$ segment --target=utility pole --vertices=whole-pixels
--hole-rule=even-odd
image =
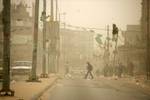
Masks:
[[[116,56],[118,52],[117,50],[118,40],[118,28],[115,23],[114,25],[113,23],[113,30],[112,35],[113,33],[113,39],[115,42],[115,49],[113,53],[114,53],[113,64],[114,68],[116,64]]]
[[[53,0],[51,0],[51,11],[50,24],[50,34],[49,38],[51,42],[49,46],[50,46],[49,51],[49,59],[50,57],[49,61],[50,60],[49,64],[50,62],[48,73],[52,72],[53,74],[55,71],[55,52],[54,54],[55,48],[55,38],[54,25],[54,11],[53,13],[54,9],[54,8],[53,4],[54,6]]]
[[[109,53],[109,40],[110,42],[109,35],[109,25],[107,25],[107,49]]]
[[[43,20],[42,18],[43,22],[43,59],[42,63],[43,67],[42,65],[42,71],[41,78],[48,78],[48,74],[46,74],[46,0],[43,0],[43,9],[42,16]]]
[[[10,1],[12,0],[3,0],[3,8],[2,17],[3,21],[2,19],[3,23],[3,33],[4,37],[3,44],[3,76],[2,89],[0,91],[0,96],[14,96],[14,90],[13,92],[10,88],[10,37],[11,31],[10,33],[11,27],[11,18],[10,13],[11,3]]]
[[[49,51],[50,55],[49,53],[50,62],[49,71],[47,72],[51,73],[49,72],[56,73],[57,69],[57,65],[56,67],[58,57],[57,53],[58,47],[57,49],[58,45],[58,35],[59,29],[58,31],[59,23],[57,20],[55,22],[54,20],[54,13],[53,15],[54,11],[53,13],[54,9],[53,7],[54,3],[53,5],[53,0],[51,0],[51,13],[50,28],[50,33],[49,38],[51,42],[50,43],[49,47],[50,47]],[[56,8],[56,12],[57,14],[57,9]],[[56,18],[57,15],[55,17]]]
[[[147,4],[146,2],[147,6],[147,80],[150,80],[150,42],[149,44],[150,40],[150,29],[149,31],[150,24],[149,26],[150,22],[150,17],[149,19],[150,15],[149,17],[150,11],[150,4],[149,6],[150,2],[149,0],[147,0]]]
[[[51,73],[54,66],[53,65],[54,61],[53,63],[53,56],[51,50],[53,48],[51,48],[53,40],[52,42],[52,35],[53,31],[52,33],[53,29],[53,23],[54,19],[53,8],[53,0],[51,0],[51,4],[50,11],[51,9],[50,16],[50,32],[49,41],[51,41],[51,42],[48,47],[48,74],[50,74]]]
[[[115,64],[116,61],[116,56],[118,51],[117,51],[118,39],[118,35],[117,33],[117,38],[115,42],[115,46],[114,55],[114,59],[113,63],[115,63],[113,64],[115,67],[116,62]]]
[[[53,0],[51,0],[51,21],[54,21],[54,18],[53,7],[54,9],[53,4]]]
[[[107,43],[106,56],[107,64],[109,64],[109,54],[110,56],[109,49],[109,25],[107,25]]]
[[[66,29],[66,21],[65,23],[66,19],[66,13],[65,12],[63,13],[64,19],[64,29]]]
[[[107,50],[108,62],[109,64],[109,54],[110,56],[109,49],[110,44],[109,40],[110,42],[109,33],[109,25],[107,25]]]
[[[109,63],[109,25],[107,25],[107,36],[105,42],[105,46],[104,59],[106,65],[110,64]]]
[[[36,73],[37,63],[37,54],[38,40],[38,25],[39,11],[39,0],[36,0],[35,3],[35,16],[34,14],[35,17],[34,22],[34,26],[33,41],[33,49],[32,60],[32,64],[31,77],[30,75],[29,80],[26,81],[31,82],[40,82],[38,78]]]
[[[58,73],[59,69],[59,65],[60,51],[60,36],[59,31],[60,27],[59,29],[60,25],[60,23],[58,19],[58,0],[56,0],[56,17],[55,15],[56,19],[56,22],[58,26],[56,28],[57,32],[56,30],[57,34],[57,55],[56,60],[57,70],[56,70]]]
[[[55,16],[57,22],[58,20],[58,0],[56,0],[56,15]]]

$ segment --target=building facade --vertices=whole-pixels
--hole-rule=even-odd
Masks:
[[[29,14],[26,9],[27,9],[25,4],[21,3],[19,4],[12,4],[11,7],[11,62],[13,65],[13,62],[20,60],[25,61],[23,60],[27,61],[30,60],[31,62],[32,58],[32,45],[33,29],[33,19]]]
[[[71,68],[74,69],[84,69],[87,61],[92,61],[93,55],[93,48],[94,50],[93,42],[94,44],[93,40],[94,36],[93,32],[87,31],[75,30],[65,29],[61,29],[60,32],[60,64],[62,69],[66,69],[64,68],[67,62]]]
[[[134,73],[137,74],[144,74],[146,69],[146,57],[145,53],[146,53],[145,47],[145,43],[143,41],[143,37],[142,37],[143,35],[141,31],[141,26],[139,25],[127,25],[127,30],[123,32],[123,35],[125,39],[125,44],[122,46],[118,47],[118,57],[119,61],[123,62],[123,64],[127,67],[131,67],[127,65],[131,62],[132,62],[134,66]]]
[[[139,27],[139,25],[134,26],[128,25],[127,27],[127,31],[124,32],[125,41],[125,45],[121,47],[119,47],[119,56],[124,59],[125,63],[127,64],[128,61],[133,61],[134,64],[136,68],[135,67],[136,71],[137,72],[141,74],[146,75],[147,69],[148,71],[147,67],[147,63],[148,65],[147,60],[149,58],[147,58],[150,53],[149,54],[150,50],[150,49],[147,48],[150,48],[150,43],[149,45],[150,37],[150,1],[148,0],[142,0],[141,4],[142,6],[141,24]],[[130,30],[135,30],[134,32]],[[148,62],[150,62],[149,60]]]

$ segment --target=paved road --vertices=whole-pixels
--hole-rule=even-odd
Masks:
[[[150,100],[150,95],[148,94],[144,91],[138,89],[138,88],[130,86],[131,85],[125,84],[123,83],[119,81],[120,82],[113,80],[102,80],[104,79],[98,80],[86,80],[82,79],[78,80],[77,79],[75,80],[59,80],[56,87],[50,92],[49,90],[48,95],[49,100]]]

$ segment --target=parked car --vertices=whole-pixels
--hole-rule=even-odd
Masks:
[[[12,65],[11,70],[11,74],[14,75],[29,75],[31,71],[32,67],[32,62],[30,61],[15,61]]]

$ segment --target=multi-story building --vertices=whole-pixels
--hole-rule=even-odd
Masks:
[[[34,16],[34,5],[33,3],[32,9],[33,9],[32,13],[33,13],[31,17],[29,13],[27,10],[27,5],[21,2],[18,4],[12,3],[11,6],[11,49],[11,64],[14,65],[12,64],[16,61],[32,61],[32,55],[33,47],[32,49],[33,39],[33,26],[34,20],[33,22]],[[42,53],[40,52],[44,52],[42,50],[42,37],[41,39],[42,34],[39,34],[42,32],[39,32],[38,51],[38,56],[37,69],[38,73],[41,72],[42,60]],[[3,41],[2,24],[2,15],[1,13],[2,9],[1,2],[3,0],[0,0],[0,63],[2,58],[3,45]]]
[[[125,44],[126,46],[135,47],[140,47],[145,44],[142,43],[142,39],[141,26],[139,25],[127,25],[127,29],[124,34],[125,40]]]
[[[69,66],[75,69],[82,68],[80,69],[84,69],[87,61],[92,61],[93,53],[93,48],[94,50],[93,44],[93,40],[94,36],[93,32],[87,31],[75,30],[65,29],[61,29],[60,32],[60,63],[61,67],[63,70],[67,62],[69,65]]]
[[[124,64],[125,65],[129,67],[128,64],[130,62],[132,62],[135,68],[135,70],[134,70],[136,74],[140,74],[144,73],[146,68],[144,67],[146,67],[145,63],[146,65],[145,59],[146,61],[146,54],[145,56],[146,51],[145,48],[145,44],[142,39],[143,34],[142,34],[141,30],[141,26],[139,25],[127,25],[127,30],[123,32],[124,37],[125,39],[125,43],[124,45],[119,47],[118,50],[118,57],[119,61],[123,62]]]
[[[33,29],[33,19],[29,14],[26,9],[26,5],[22,3],[18,4],[12,4],[11,7],[11,62],[13,63],[14,61],[23,60],[30,60],[31,62],[32,58],[32,45]]]
[[[133,62],[136,68],[141,73],[145,74],[145,73],[147,69],[146,66],[147,68],[147,62],[146,64],[147,58],[147,52],[148,44],[147,46],[148,41],[148,37],[150,41],[150,37],[147,36],[150,36],[150,19],[149,21],[150,17],[150,1],[148,0],[142,0],[142,10],[141,21],[141,25],[139,26],[140,25],[136,26],[138,25],[127,26],[127,31],[124,32],[125,41],[125,45],[121,47],[119,47],[119,56],[124,59],[122,60],[127,64],[126,62],[130,61],[129,60]]]

